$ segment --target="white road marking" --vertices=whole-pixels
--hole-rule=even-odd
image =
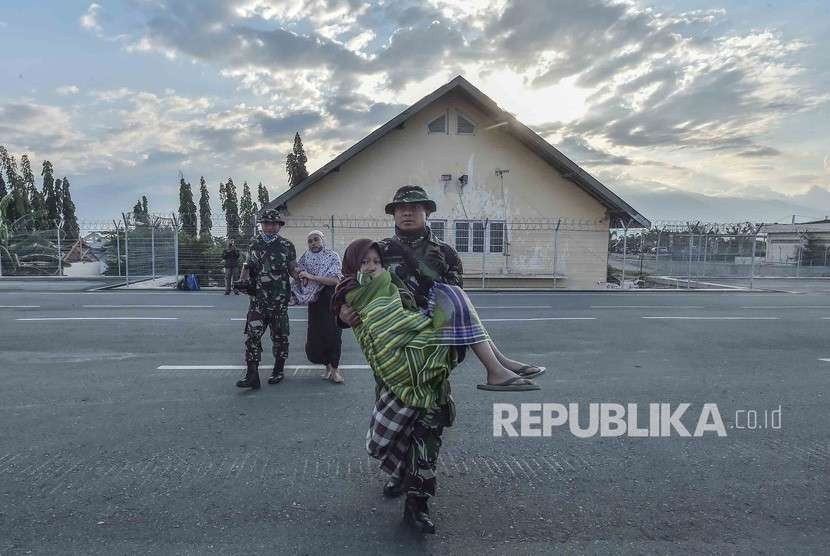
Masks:
[[[151,305],[83,305],[84,308],[213,308],[213,305],[155,305],[149,304]]]
[[[559,321],[582,320],[597,320],[597,317],[544,317],[540,318],[503,318],[481,319],[484,322],[514,322],[537,321]]]
[[[308,319],[295,319],[291,318],[293,319],[289,319],[290,322],[308,322]],[[248,319],[244,318],[232,318],[229,320],[234,321],[245,321]]]
[[[38,308],[41,306],[37,305],[0,305],[0,308]]]
[[[641,319],[684,320],[779,320],[781,317],[751,317],[729,316],[720,317],[674,316],[642,316]]]
[[[17,321],[74,321],[97,320],[178,320],[178,317],[43,317],[41,318],[18,318]]]
[[[247,369],[245,365],[160,365],[156,370],[240,370]],[[326,367],[322,365],[286,365],[285,370],[317,369],[322,371]],[[361,370],[370,369],[370,365],[341,365],[338,369],[345,370]],[[271,369],[272,365],[260,365],[259,369]]]
[[[743,306],[742,309],[830,309],[830,306]]]
[[[658,306],[652,305],[591,305],[590,309],[626,309],[630,308],[643,309],[700,309],[704,306],[687,306],[665,305]]]
[[[553,306],[547,305],[523,305],[521,306],[476,306],[476,309],[540,309],[553,308]]]
[[[830,358],[820,358],[819,361],[828,362],[830,362]]]

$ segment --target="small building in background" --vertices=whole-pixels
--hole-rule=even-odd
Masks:
[[[302,253],[308,232],[314,228],[328,229],[330,245],[341,254],[351,240],[362,237],[380,239],[394,234],[392,218],[384,214],[384,207],[399,186],[410,184],[422,186],[439,207],[428,221],[435,234],[460,252],[467,285],[488,285],[593,288],[607,279],[609,226],[650,227],[650,222],[599,181],[518,120],[460,75],[402,112],[268,204],[285,213],[287,224],[282,232]]]
[[[765,224],[760,228],[759,232],[766,235],[767,242],[765,262],[771,264],[787,264],[811,266],[826,266],[828,261],[827,257],[830,250],[830,218],[811,222],[784,224]]]

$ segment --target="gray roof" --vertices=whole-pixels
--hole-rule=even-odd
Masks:
[[[306,190],[328,174],[339,170],[342,165],[395,129],[403,126],[407,120],[438,99],[452,92],[460,92],[482,111],[500,122],[507,122],[506,128],[509,133],[559,172],[566,179],[576,184],[608,209],[613,220],[622,219],[630,220],[630,227],[650,227],[650,221],[634,209],[600,182],[528,127],[520,122],[511,114],[503,110],[490,98],[460,75],[449,82],[418,101],[313,173],[300,183],[284,192],[268,204],[269,208],[287,205],[289,201]]]

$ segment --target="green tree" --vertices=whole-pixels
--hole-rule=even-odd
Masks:
[[[42,185],[42,195],[44,199],[46,210],[47,227],[52,228],[56,227],[60,220],[59,203],[55,188],[54,171],[51,161],[45,160],[42,164],[42,168],[41,175],[43,180]]]
[[[12,195],[12,200],[10,201],[6,211],[6,217],[8,222],[13,223],[27,214],[25,198],[23,194],[25,187],[22,180],[17,171],[17,164],[13,155],[9,154],[5,146],[0,145],[0,162],[5,172],[9,190]]]
[[[212,228],[212,216],[209,193],[205,179],[202,175],[200,179],[199,219],[199,238],[204,241],[212,241],[212,236],[211,230]]]
[[[0,172],[0,200],[1,200],[8,194],[8,190],[7,190],[5,181],[3,177],[2,172]]]
[[[258,185],[258,190],[257,190],[259,205],[264,208],[269,202],[269,193],[266,187],[260,182]]]
[[[225,216],[227,229],[227,238],[239,239],[239,208],[238,199],[235,186],[232,179],[229,177],[224,189],[225,198],[222,207],[225,212]]]
[[[308,177],[306,166],[307,159],[299,132],[296,132],[292,152],[287,155],[286,162],[286,171],[289,177],[289,187],[293,187],[300,183]]]
[[[241,221],[240,225],[241,229],[242,237],[247,238],[251,238],[253,235],[253,227],[251,220],[254,214],[253,209],[253,203],[250,189],[246,180],[243,185],[243,190],[240,202],[239,216]]]
[[[197,217],[196,206],[193,200],[192,188],[190,183],[185,181],[183,174],[179,173],[179,215],[182,227],[182,232],[189,237],[195,238],[197,234]]]
[[[62,205],[63,201],[62,180],[57,178],[54,183],[54,195],[56,210],[56,218],[54,222],[54,228],[61,226],[62,220],[63,210]]]
[[[79,238],[79,227],[75,213],[76,209],[71,197],[70,188],[70,181],[64,176],[62,186],[62,206],[63,228],[67,237],[73,239]]]
[[[149,218],[148,201],[146,196],[142,196],[140,200],[137,201],[133,208],[133,213],[135,222],[142,223],[149,226],[150,219]]]

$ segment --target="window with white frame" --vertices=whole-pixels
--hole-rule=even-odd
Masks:
[[[472,253],[483,253],[485,249],[485,236],[484,223],[480,221],[472,222]]]
[[[506,227],[504,222],[488,222],[486,230],[483,221],[455,221],[455,248],[458,253],[482,253],[486,251],[492,253],[504,253]]]
[[[460,135],[467,134],[474,134],[476,125],[470,118],[463,114],[457,111],[456,116],[456,133]]]
[[[447,133],[447,114],[445,113],[428,123],[428,133]]]
[[[504,253],[505,233],[505,222],[489,222],[489,253]]]
[[[469,251],[470,227],[470,223],[465,221],[455,221],[455,250],[460,253],[465,253]]]
[[[442,241],[445,241],[446,233],[446,221],[442,220],[430,220],[429,225],[432,232],[436,238]]]

